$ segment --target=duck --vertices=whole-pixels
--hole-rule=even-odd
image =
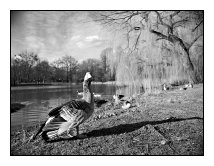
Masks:
[[[101,94],[99,94],[93,93],[94,97],[96,98],[100,98],[101,96]]]
[[[123,98],[125,96],[123,95],[115,94],[117,95],[113,95],[113,98],[114,100],[119,99],[119,100]]]
[[[101,96],[101,94],[99,94],[93,93],[94,97],[96,98],[100,98]],[[82,96],[83,96],[83,92],[79,92],[77,89],[77,95]]]
[[[190,83],[183,85],[185,86],[179,89],[181,90],[187,90],[187,88],[193,88],[193,84],[191,82]]]
[[[77,89],[77,95],[83,96],[83,92],[79,92]]]
[[[187,90],[187,87],[181,87],[180,90]]]
[[[130,108],[131,104],[129,101],[125,101],[122,106],[122,109],[126,109]]]
[[[169,88],[164,82],[163,87],[164,92],[165,91],[170,89]]]
[[[193,84],[191,82],[185,86],[187,86],[187,88],[193,88]]]
[[[91,88],[92,77],[89,71],[85,75],[83,83],[83,98],[81,99],[72,100],[61,105],[51,110],[48,114],[49,118],[43,123],[37,133],[33,136],[33,140],[39,135],[41,135],[44,140],[46,141],[60,137],[60,139],[65,132],[70,139],[71,138],[75,136],[70,134],[70,129],[76,129],[76,137],[82,137],[79,133],[79,126],[87,120],[93,114],[94,110],[94,97]],[[85,137],[84,134],[83,137]]]

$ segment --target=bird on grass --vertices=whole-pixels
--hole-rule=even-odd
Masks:
[[[82,99],[74,100],[68,102],[55,108],[49,112],[49,119],[43,124],[42,125],[38,131],[33,137],[32,139],[36,139],[37,135],[42,135],[42,138],[47,141],[47,140],[56,138],[58,137],[62,137],[62,134],[66,133],[69,138],[73,137],[73,135],[70,135],[70,130],[76,128],[76,133],[77,137],[82,137],[79,134],[79,125],[81,124],[91,116],[94,111],[94,99],[93,94],[91,88],[92,77],[90,73],[88,72],[87,72],[84,78],[83,85],[83,97]],[[85,137],[83,134],[82,136]]]
[[[170,89],[169,88],[164,82],[163,87],[164,92],[165,91]]]
[[[119,99],[119,100],[123,98],[125,96],[123,95],[115,94],[117,95],[113,95],[113,99],[115,100]]]
[[[122,109],[127,109],[131,107],[131,103],[129,101],[125,101],[122,106]]]
[[[77,94],[81,96],[83,96],[83,92],[79,92],[77,89]]]
[[[117,95],[113,95],[113,99],[115,100],[115,104],[121,103],[120,102],[123,97],[124,99],[124,95],[115,94]]]
[[[184,86],[187,88],[193,88],[193,84],[190,82]]]

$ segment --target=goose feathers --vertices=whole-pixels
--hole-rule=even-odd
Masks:
[[[77,109],[78,110],[87,111],[87,108],[91,107],[89,106],[91,105],[84,100],[82,99],[80,100],[73,100],[66,103],[51,110],[48,115],[51,117],[51,116],[55,116],[59,114],[59,113],[65,111],[63,110],[68,110],[65,112],[72,112]]]
[[[79,132],[78,133],[79,128],[78,126],[91,116],[94,110],[94,105],[93,94],[91,91],[90,85],[91,85],[92,78],[89,72],[87,72],[84,78],[83,87],[83,99],[76,100],[72,100],[57,107],[51,110],[48,115],[49,115],[49,119],[43,124],[39,130],[32,139],[35,139],[37,135],[41,133],[43,138],[46,140],[49,139],[55,138],[56,136],[60,136],[65,132],[67,131],[67,135],[70,136],[69,132],[71,128],[75,128],[76,126],[77,132],[77,136]]]
[[[45,136],[49,138],[53,138],[59,135],[60,135],[66,131],[70,128],[73,128],[79,125],[85,121],[90,115],[90,111],[89,108],[88,103],[83,101],[76,101],[74,100],[64,105],[60,108],[56,110],[50,112],[52,116],[47,120],[45,125],[43,129],[43,138]]]

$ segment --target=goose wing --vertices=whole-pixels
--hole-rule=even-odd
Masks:
[[[84,100],[73,100],[71,101],[66,103],[60,106],[55,108],[49,112],[49,114],[50,118],[47,120],[45,125],[43,129],[43,136],[45,135],[46,138],[52,138],[56,136],[61,134],[69,129],[69,128],[78,126],[80,124],[84,122],[91,114],[92,110],[89,104]]]
[[[59,106],[51,110],[48,114],[50,117],[53,116],[57,116],[62,110],[62,108],[66,106],[72,110],[73,109],[84,110],[82,111],[87,110],[85,109],[89,107],[89,104],[84,100],[73,100],[71,101],[70,101]]]

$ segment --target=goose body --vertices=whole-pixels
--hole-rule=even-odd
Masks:
[[[46,140],[55,138],[59,136],[60,137],[63,133],[67,132],[67,136],[72,137],[74,136],[69,134],[70,130],[71,129],[76,128],[77,136],[79,136],[79,125],[81,124],[91,116],[94,110],[94,103],[93,94],[90,87],[91,83],[91,78],[92,78],[89,72],[87,72],[84,79],[83,86],[83,98],[78,100],[73,100],[63,104],[53,109],[48,113],[49,117],[47,121],[43,124],[37,133],[33,138],[34,140],[38,134],[41,134],[44,140],[45,139]]]

